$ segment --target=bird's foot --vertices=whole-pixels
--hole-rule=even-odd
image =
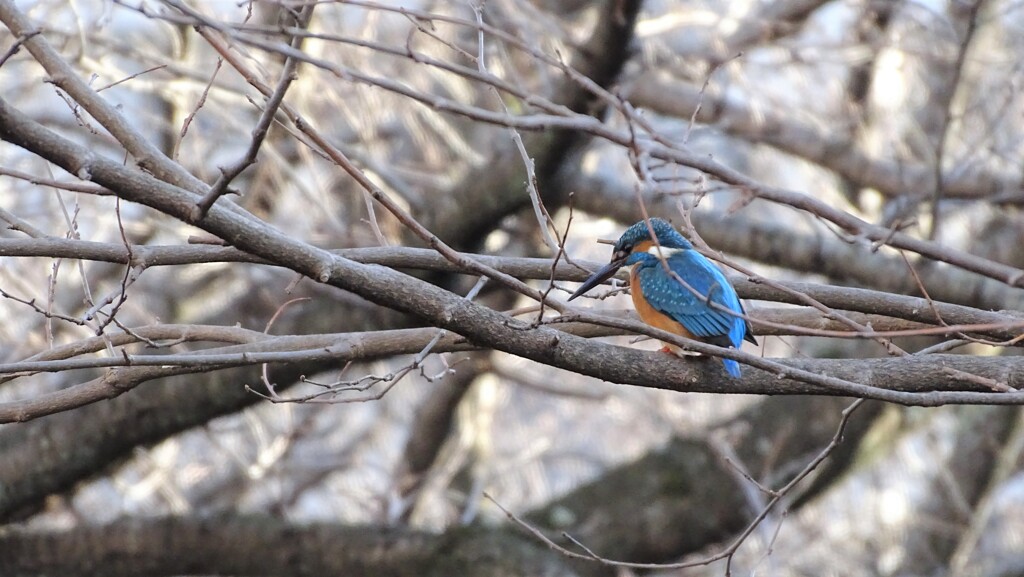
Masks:
[[[670,354],[677,357],[697,357],[702,356],[701,353],[694,351],[690,351],[673,346],[665,345],[660,350],[660,352]]]

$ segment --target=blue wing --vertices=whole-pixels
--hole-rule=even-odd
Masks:
[[[695,336],[721,346],[739,347],[743,339],[747,337],[748,325],[743,319],[711,306],[708,301],[722,306],[729,310],[742,313],[743,309],[735,290],[717,266],[695,251],[686,250],[671,256],[666,260],[669,266],[693,291],[687,289],[665,271],[660,261],[656,259],[646,259],[638,271],[640,286],[644,296],[651,306],[674,319]],[[739,369],[735,362],[725,359],[724,363],[729,373],[738,376]]]

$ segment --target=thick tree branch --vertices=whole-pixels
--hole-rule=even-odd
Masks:
[[[982,357],[962,355],[915,355],[899,358],[842,360],[828,359],[763,359],[731,350],[728,356],[767,370],[746,369],[743,379],[731,379],[723,374],[717,362],[681,360],[668,355],[586,341],[567,333],[552,331],[548,342],[563,350],[567,360],[554,359],[547,364],[614,382],[681,392],[790,395],[794,394],[855,395],[911,405],[932,406],[948,404],[1024,404],[1024,375],[1024,357]],[[182,360],[157,356],[126,356],[129,364],[110,370],[101,378],[26,400],[0,403],[0,422],[21,422],[119,396],[144,383],[167,377],[269,362],[337,363],[378,358],[401,353],[416,354],[436,336],[436,330],[388,331],[344,336],[327,346],[290,352],[213,352],[191,355]],[[470,345],[462,337],[452,336],[434,346],[435,353],[464,350]],[[605,317],[614,326],[645,327],[642,323]],[[523,355],[544,362],[552,357],[547,353]],[[83,365],[108,365],[125,361],[114,359],[109,362],[87,362]],[[532,347],[531,339],[520,339],[520,346]],[[43,366],[25,364],[14,369]],[[539,330],[522,327],[523,332]],[[667,334],[657,336],[668,341]],[[208,362],[197,361],[208,356]]]
[[[778,359],[769,361],[743,354],[729,355],[771,370],[749,370],[738,380],[723,376],[716,363],[682,361],[673,357],[595,342],[588,345],[605,358],[601,367],[585,370],[572,364],[561,367],[611,381],[695,393],[714,393],[772,395],[860,395],[864,397],[912,405],[939,405],[951,403],[1024,404],[1024,394],[1006,392],[1021,387],[1024,358],[975,357],[956,355],[912,356],[905,358],[846,360],[812,359]],[[254,345],[242,345],[213,349],[193,355],[173,356],[131,356],[115,358],[12,363],[2,367],[4,371],[15,373],[76,368],[113,367],[101,377],[23,401],[0,402],[0,422],[22,422],[121,396],[142,383],[168,377],[269,363],[338,365],[353,361],[364,361],[404,354],[416,354],[437,336],[436,329],[412,329],[309,337],[279,337]],[[432,348],[437,353],[463,351],[473,346],[461,336],[453,335],[441,339]],[[640,322],[607,318],[611,326],[644,328]],[[643,369],[610,371],[608,365],[643,363]],[[801,374],[828,375],[817,384],[805,382]],[[553,330],[555,340],[579,339],[569,333]],[[971,392],[1001,390],[1002,396]],[[994,389],[979,382],[999,383]],[[590,351],[580,351],[584,358],[590,358]],[[322,343],[312,347],[303,347],[312,342]]]
[[[1017,296],[1024,309],[1024,292],[989,281],[983,288],[1005,290],[977,295],[983,308],[999,308],[1005,312],[996,313],[948,303],[871,290],[800,282],[777,281],[780,286],[805,294],[833,309],[885,316],[929,324],[943,322],[947,324],[1012,324],[1024,319],[1016,310]],[[132,245],[131,253],[121,244],[47,238],[43,239],[0,239],[0,256],[71,258],[124,264],[139,268],[219,262],[241,262],[278,265],[234,248],[203,245],[173,246]],[[333,254],[361,263],[382,265],[390,268],[469,273],[473,272],[431,250],[405,247],[369,247],[331,250]],[[462,253],[462,260],[472,260],[517,278],[547,280],[552,277],[551,259],[496,256]],[[803,305],[790,294],[761,283],[756,283],[734,275],[731,279],[742,298]],[[577,260],[579,265],[560,262],[554,267],[554,280],[580,282],[601,264]],[[731,224],[730,219],[709,215],[710,222],[697,228],[713,231],[718,224],[729,230],[741,225]],[[821,321],[801,322],[795,317],[773,316],[776,322],[835,329],[834,325],[820,325]],[[1017,329],[983,331],[988,335],[1001,340],[1011,340],[1021,333]],[[786,332],[755,326],[755,334],[794,334]],[[624,270],[617,276],[621,281],[628,277]],[[999,303],[994,307],[988,307],[990,301]],[[934,292],[943,293],[940,285]],[[761,247],[765,243],[751,243]],[[947,269],[943,274],[955,272]]]
[[[0,570],[7,575],[31,575],[64,574],[110,576],[205,574],[273,576],[373,575],[383,577],[449,577],[453,575],[473,575],[483,577],[519,577],[526,575],[569,577],[576,575],[557,554],[512,532],[478,527],[438,534],[368,526],[298,525],[276,518],[225,514],[208,518],[128,519],[104,526],[81,527],[62,532],[34,532],[12,527],[0,528]]]

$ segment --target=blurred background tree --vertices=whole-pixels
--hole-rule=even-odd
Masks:
[[[1024,570],[1024,486],[1020,340],[1024,302],[1022,179],[1024,5],[1007,0],[894,1],[468,0],[461,2],[94,0],[0,1],[0,340],[0,570],[3,574],[202,575],[1020,575]],[[646,215],[668,218],[733,274],[762,345],[745,349],[743,379],[730,380],[717,364],[658,355],[656,340],[640,340],[622,291],[571,307],[564,298],[611,250],[598,244]]]

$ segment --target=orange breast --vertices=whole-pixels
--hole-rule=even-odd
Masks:
[[[631,270],[630,279],[631,294],[635,309],[643,322],[651,326],[688,338],[696,338],[688,331],[677,321],[652,307],[642,295],[638,275],[639,265],[635,265]],[[668,343],[663,343],[674,350],[679,348]]]

